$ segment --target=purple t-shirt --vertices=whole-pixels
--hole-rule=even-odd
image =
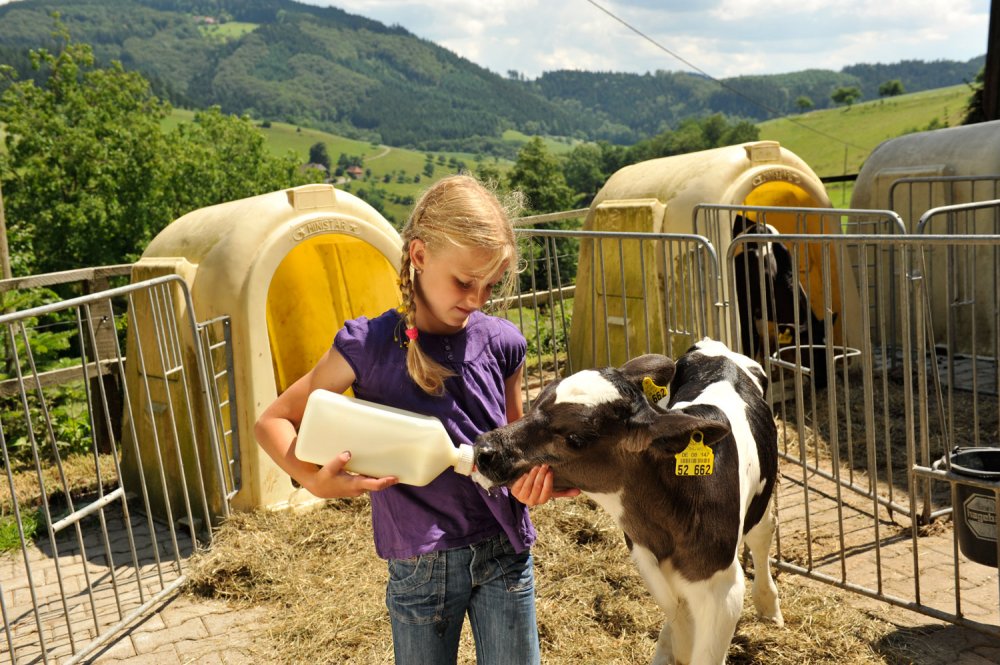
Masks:
[[[453,335],[434,335],[420,330],[418,343],[429,356],[457,374],[446,380],[444,396],[430,396],[417,386],[406,371],[406,351],[397,340],[405,339],[402,320],[397,310],[391,310],[374,319],[363,317],[348,321],[335,337],[334,346],[353,368],[356,378],[353,387],[355,397],[439,418],[455,444],[473,443],[479,434],[506,424],[504,381],[518,370],[526,355],[526,340],[511,322],[474,311],[463,330]],[[510,495],[506,487],[486,491],[468,477],[449,469],[423,488],[401,484],[371,494],[375,548],[380,558],[408,558],[428,552],[466,546],[504,531],[518,553],[529,548],[537,536],[525,506]]]

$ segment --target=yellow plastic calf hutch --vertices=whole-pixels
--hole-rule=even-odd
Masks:
[[[155,237],[132,270],[133,283],[166,275],[180,275],[189,287],[198,321],[230,316],[240,464],[241,487],[231,502],[234,508],[283,507],[312,502],[315,498],[294,486],[290,478],[261,451],[253,436],[253,425],[264,408],[320,358],[345,320],[361,315],[374,316],[400,303],[397,275],[402,242],[397,232],[376,210],[357,197],[328,185],[308,185],[195,210],[173,222]],[[138,363],[127,363],[126,381],[136,414],[147,402],[146,385],[163,385],[141,381]],[[184,487],[176,456],[168,456],[162,468],[171,487]],[[135,417],[139,450],[148,449],[154,437],[147,418]],[[133,315],[137,320],[151,315],[149,303],[137,299]],[[124,445],[124,475],[140,472],[128,458],[129,445]],[[169,499],[174,516],[180,513],[181,493],[173,491]],[[145,462],[155,457],[142,454],[147,479],[161,471]],[[194,339],[181,339],[182,353],[195,354]],[[170,397],[164,394],[149,395],[154,410]],[[194,413],[195,427],[207,427],[208,414]],[[152,496],[152,503],[163,509],[164,497]],[[192,443],[184,432],[178,434],[189,449]],[[176,385],[159,391],[182,389]]]
[[[774,141],[761,141],[646,161],[622,168],[611,176],[592,202],[584,224],[586,230],[600,231],[691,234],[695,232],[694,211],[699,204],[809,208],[832,208],[823,183],[803,160]],[[642,303],[632,301],[637,293],[664,295],[668,280],[693,286],[696,282],[676,275],[677,265],[667,265],[652,249],[633,242],[620,247],[584,241],[581,245],[570,345],[570,360],[574,368],[621,364],[625,359],[626,344],[632,356],[648,350],[676,357],[695,341],[694,336],[668,334],[666,305],[662,297],[646,297]],[[830,223],[834,216],[768,212],[766,221],[782,233],[841,233],[839,223]],[[858,309],[857,296],[851,275],[847,274],[847,302],[840,302],[840,295],[835,289],[832,310],[839,315],[833,344],[856,346],[859,330],[852,325],[861,317],[845,315]],[[721,223],[729,219],[728,213],[716,229],[697,228],[697,232],[711,239],[725,276],[727,251],[732,240],[732,229]],[[821,276],[800,280],[810,285],[810,303],[820,318],[826,303],[822,302]],[[732,339],[724,322],[721,329],[704,331],[735,348],[739,339]],[[721,300],[731,302],[728,279],[721,279]],[[641,330],[631,322],[646,319],[649,323]],[[603,266],[606,276],[596,275],[592,266]],[[703,293],[686,293],[683,297],[702,298]],[[606,326],[590,325],[594,321],[608,321]],[[813,269],[818,271],[821,262],[816,260]],[[623,266],[622,277],[613,276]],[[595,258],[595,251],[606,254]]]

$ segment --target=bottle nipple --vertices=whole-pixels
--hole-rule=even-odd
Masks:
[[[460,444],[458,447],[458,458],[454,465],[455,472],[462,475],[470,475],[473,471],[475,455],[475,451],[473,446],[468,444]]]

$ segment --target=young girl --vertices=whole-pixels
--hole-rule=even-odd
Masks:
[[[512,323],[480,312],[497,286],[509,291],[517,274],[518,252],[512,224],[497,198],[470,176],[454,176],[439,181],[422,196],[402,232],[401,307],[370,320],[364,317],[345,322],[331,348],[312,370],[287,389],[261,416],[254,430],[260,445],[290,476],[320,498],[347,497],[370,492],[376,552],[388,561],[387,597],[396,663],[442,664],[456,662],[463,617],[468,614],[479,664],[539,663],[539,645],[535,619],[533,569],[530,548],[536,536],[526,508],[569,493],[553,493],[551,471],[542,466],[532,470],[506,491],[488,493],[467,477],[448,470],[424,488],[399,484],[394,477],[372,478],[349,474],[342,469],[351,457],[347,450],[321,468],[295,458],[295,437],[309,392],[320,387],[340,393],[352,386],[356,397],[440,418],[455,443],[473,443],[477,435],[522,417],[521,384],[526,341]]]

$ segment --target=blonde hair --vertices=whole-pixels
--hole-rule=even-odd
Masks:
[[[417,202],[401,234],[403,242],[401,267],[399,277],[402,300],[401,310],[406,328],[416,328],[416,303],[413,270],[409,251],[412,240],[421,239],[430,253],[447,245],[468,249],[485,250],[493,254],[493,260],[485,268],[485,273],[492,274],[504,264],[508,266],[495,293],[506,296],[513,291],[519,264],[518,247],[510,218],[519,202],[515,196],[502,203],[495,193],[470,175],[457,175],[444,178],[427,189]],[[406,359],[408,373],[421,389],[432,395],[441,395],[444,391],[444,381],[455,374],[429,357],[421,348],[417,339],[409,340]]]

